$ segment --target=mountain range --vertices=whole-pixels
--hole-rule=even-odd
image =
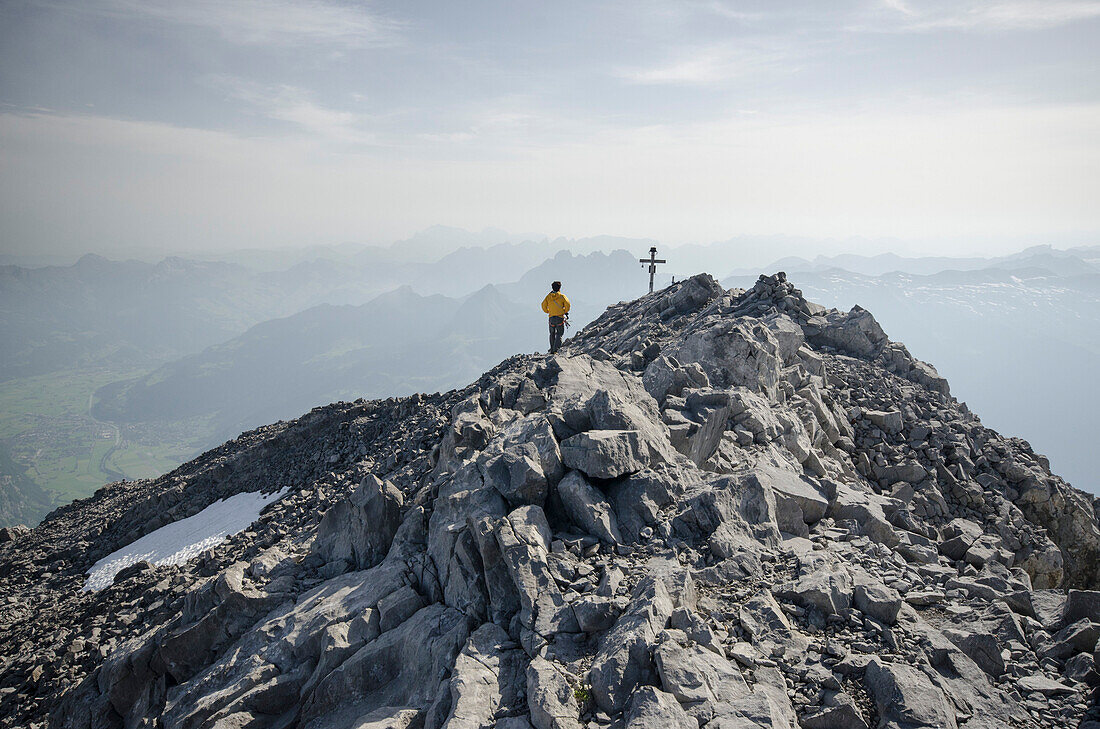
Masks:
[[[19,477],[0,483],[0,523],[36,522],[52,507],[86,495],[111,478],[153,476],[244,430],[296,414],[321,402],[454,388],[511,353],[545,350],[545,324],[537,307],[550,280],[562,279],[574,303],[573,324],[578,329],[615,303],[643,292],[647,273],[637,260],[653,241],[602,237],[568,240],[485,231],[477,234],[438,227],[391,246],[320,247],[279,254],[256,251],[225,255],[226,260],[113,261],[89,255],[69,267],[0,268],[0,436]],[[1095,246],[1062,251],[1042,246],[994,259],[848,255],[775,261],[767,270],[786,270],[811,297],[835,307],[870,307],[921,356],[938,362],[962,398],[981,411],[992,425],[1021,434],[1050,456],[1059,472],[1085,490],[1097,490],[1087,443],[1097,395],[1090,381],[1098,351],[1095,272],[1100,264]],[[658,287],[707,259],[732,265],[759,258],[781,239],[738,238],[718,245],[673,248],[657,279]],[[723,278],[726,286],[751,286],[756,272]],[[35,495],[14,493],[34,482]]]
[[[440,295],[422,296],[406,286],[379,296],[360,307],[322,305],[285,318],[267,321],[224,343],[160,367],[136,380],[114,383],[97,390],[93,415],[101,420],[125,423],[203,418],[210,424],[205,436],[210,445],[265,422],[290,417],[320,402],[363,397],[372,398],[448,389],[470,379],[501,359],[518,351],[546,349],[545,315],[537,308],[553,277],[565,279],[582,294],[573,299],[573,322],[581,327],[634,286],[624,274],[632,257],[624,251],[576,256],[564,251],[531,270],[513,284],[489,285],[460,299]]]

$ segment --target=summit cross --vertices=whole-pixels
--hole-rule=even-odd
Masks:
[[[655,246],[650,248],[650,257],[648,258],[639,259],[640,263],[649,263],[649,292],[652,293],[654,289],[654,278],[656,271],[656,264],[663,264],[668,262],[664,259],[656,259],[657,248]]]

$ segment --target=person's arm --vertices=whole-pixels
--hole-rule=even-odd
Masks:
[[[549,308],[548,304],[549,304],[550,297],[548,294],[544,299],[542,303],[542,309],[544,313],[549,313]]]
[[[567,296],[563,294],[561,295],[563,306],[564,312],[567,313],[570,311],[570,302]]]

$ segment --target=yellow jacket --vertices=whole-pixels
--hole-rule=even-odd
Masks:
[[[556,316],[561,317],[568,313],[570,309],[570,301],[563,293],[551,291],[544,299],[542,303],[542,310],[550,316]]]

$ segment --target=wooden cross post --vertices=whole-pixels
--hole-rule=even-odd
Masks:
[[[667,262],[665,259],[656,259],[657,247],[650,247],[650,257],[647,259],[639,259],[640,262],[644,264],[649,263],[649,292],[652,293],[654,289],[654,278],[656,271],[656,264],[663,264]]]

